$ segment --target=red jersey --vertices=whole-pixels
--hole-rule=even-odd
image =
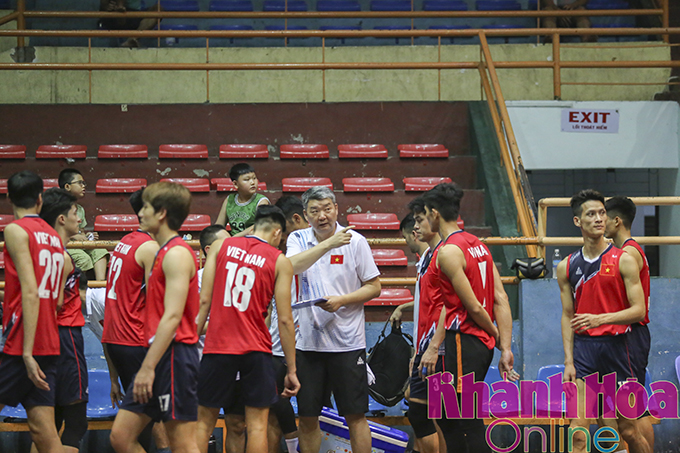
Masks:
[[[595,260],[588,260],[584,257],[582,249],[570,255],[567,262],[567,272],[574,299],[575,314],[588,313],[592,314],[611,313],[620,311],[629,307],[625,286],[619,270],[620,257],[624,252],[610,244],[604,252]],[[622,325],[604,324],[596,328],[590,329],[578,335],[593,336],[616,335],[630,331],[630,325]]]
[[[64,248],[61,239],[53,228],[37,216],[32,215],[13,221],[27,232],[35,276],[38,287],[39,309],[33,354],[39,356],[60,354],[60,346],[56,316],[56,309],[62,282],[64,259]],[[3,305],[3,332],[0,351],[7,355],[23,355],[23,338],[24,334],[21,287],[16,268],[10,253],[5,250],[5,293]]]
[[[181,237],[175,236],[166,243],[158,252],[155,258],[150,275],[147,289],[145,335],[147,346],[151,344],[156,333],[160,320],[164,313],[164,303],[166,287],[166,280],[162,267],[165,256],[172,247],[184,247],[191,253],[196,271],[190,282],[184,312],[176,331],[173,341],[179,343],[196,344],[198,340],[196,321],[199,305],[198,276],[198,267],[194,251]]]
[[[82,312],[82,303],[79,291],[80,279],[82,271],[76,267],[69,253],[67,258],[71,260],[73,269],[66,279],[64,290],[64,301],[61,309],[57,314],[57,322],[59,326],[68,327],[81,327],[85,325],[85,321]]]
[[[136,252],[141,245],[149,241],[153,240],[148,233],[138,230],[123,237],[111,254],[106,290],[104,325],[102,342],[127,346],[146,346],[144,326],[145,322],[145,315],[144,310],[146,298],[144,268],[138,264],[135,258]]]
[[[281,252],[262,239],[252,236],[225,239],[217,255],[215,279],[210,316],[205,343],[204,353],[231,354],[240,355],[256,351],[272,353],[271,336],[265,322],[268,307],[273,298],[276,278],[276,262]]]
[[[493,260],[487,247],[475,236],[464,231],[460,230],[451,234],[437,251],[437,255],[445,245],[454,245],[460,248],[464,255],[466,261],[465,274],[469,281],[475,296],[494,322],[493,306],[494,302],[494,285]],[[446,307],[446,329],[476,336],[486,345],[488,349],[493,349],[495,345],[495,339],[473,321],[453,287],[450,280],[442,271],[440,267],[435,267],[437,279],[440,283],[443,300]],[[433,260],[436,264],[436,256]]]
[[[639,275],[641,284],[643,288],[644,296],[645,300],[646,312],[644,320],[640,322],[641,325],[645,325],[649,323],[650,286],[650,274],[648,262],[645,254],[641,246],[634,239],[630,238],[624,242],[623,247],[631,246],[638,250],[643,260],[643,264]]]
[[[425,257],[419,277],[419,296],[418,313],[417,317],[418,321],[416,344],[417,353],[424,353],[436,331],[437,325],[444,302],[442,297],[441,286],[437,276],[437,270],[435,265],[439,246],[437,246],[434,252],[429,251]]]

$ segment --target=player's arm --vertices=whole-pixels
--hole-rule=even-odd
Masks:
[[[390,323],[401,322],[404,310],[413,310],[414,304],[414,302],[409,302],[397,306],[393,312],[389,319]]]
[[[379,277],[374,277],[374,278],[364,282],[360,288],[346,295],[334,295],[326,297],[327,301],[316,305],[329,312],[334,312],[344,305],[359,304],[363,305],[365,303],[375,298],[380,296],[381,288]]]
[[[216,261],[217,255],[221,248],[225,239],[221,239],[214,242],[210,248],[207,255],[202,276],[199,312],[197,320],[197,329],[199,336],[203,334],[205,325],[210,312],[216,269]]]
[[[501,356],[499,360],[499,369],[500,375],[512,381],[518,380],[519,376],[514,370],[514,356],[511,350],[512,330],[512,315],[507,294],[505,290],[498,270],[494,262],[493,264],[494,286],[494,303],[493,310],[500,337],[496,345],[501,352]]]
[[[21,302],[22,306],[24,334],[23,341],[23,358],[27,371],[28,376],[38,389],[49,390],[49,385],[45,380],[45,376],[33,356],[33,350],[38,318],[40,303],[37,284],[30,250],[28,233],[22,228],[15,224],[10,224],[4,229],[5,247],[15,265],[21,288]],[[63,299],[63,285],[61,285],[60,293]]]
[[[477,299],[469,281],[465,273],[465,258],[463,252],[459,247],[452,245],[444,245],[440,250],[437,257],[437,263],[441,270],[449,279],[456,293],[459,297],[468,313],[476,324],[494,338],[498,339],[499,334],[489,315],[482,305]]]
[[[295,328],[292,314],[291,303],[291,287],[293,275],[293,269],[289,259],[282,254],[277,257],[276,266],[275,301],[277,307],[279,331],[281,343],[287,366],[287,374],[285,378],[285,388],[282,396],[287,397],[296,395],[300,387],[296,374],[295,349]]]
[[[138,264],[144,269],[145,284],[148,284],[148,279],[152,269],[154,260],[157,253],[160,248],[159,244],[153,240],[149,240],[140,245],[137,249],[135,253],[135,259]]]
[[[350,243],[352,235],[348,230],[354,228],[354,226],[348,226],[335,233],[334,235],[311,248],[303,251],[301,245],[297,242],[301,240],[296,236],[290,235],[287,242],[287,254],[292,264],[294,272],[296,275],[305,271],[328,252],[333,249]]]
[[[123,398],[123,393],[121,390],[119,382],[119,375],[116,368],[111,359],[108,350],[108,346],[106,343],[102,343],[102,346],[106,362],[108,367],[111,386],[110,395],[112,405],[112,409],[119,405]]]
[[[226,212],[228,197],[226,197],[221,207],[216,220],[215,224],[221,225],[226,227],[228,220]],[[227,232],[227,235],[228,233],[231,237],[231,233]]]
[[[426,350],[423,354],[419,367],[418,367],[420,375],[424,380],[427,376],[435,372],[435,368],[438,358],[438,353],[440,345],[444,341],[446,333],[445,327],[446,307],[442,305],[442,308],[435,333],[432,338]]]
[[[627,325],[643,320],[646,313],[644,294],[639,277],[639,269],[634,257],[624,252],[620,257],[619,266],[619,270],[625,286],[629,307],[614,313],[591,314],[585,313],[576,315],[571,322],[572,329],[577,333],[606,324]]]
[[[151,398],[156,366],[170,345],[182,318],[189,290],[190,280],[196,271],[193,257],[190,251],[183,247],[173,247],[168,251],[163,260],[162,267],[166,282],[165,287],[164,310],[155,334],[153,342],[147,353],[134,382],[134,401],[145,404]]]
[[[564,355],[564,361],[565,369],[563,377],[563,381],[569,381],[574,382],[576,378],[573,357],[574,333],[571,328],[571,322],[574,316],[574,303],[572,291],[568,278],[567,271],[567,257],[558,264],[557,271],[557,276],[562,306],[561,327]]]
[[[61,281],[63,284],[57,302],[57,306],[56,308],[57,312],[61,311],[63,307],[64,300],[64,296],[63,287],[64,286],[68,276],[74,269],[73,267],[73,263],[66,251],[64,251],[64,261],[63,272]],[[85,304],[82,304],[82,307],[85,307]]]

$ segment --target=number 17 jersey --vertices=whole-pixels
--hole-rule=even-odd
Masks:
[[[226,354],[241,355],[256,351],[268,353],[272,351],[271,336],[265,322],[268,306],[273,297],[276,279],[276,262],[281,252],[258,237],[246,236],[225,239],[216,257],[216,266],[210,317],[205,341],[204,354]]]

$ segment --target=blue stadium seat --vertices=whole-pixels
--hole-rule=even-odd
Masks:
[[[161,23],[160,28],[162,30],[170,30],[185,31],[198,30],[198,26],[190,24],[173,24]],[[182,43],[187,45],[188,47],[201,46],[205,46],[205,38],[183,38]],[[169,37],[164,40],[165,45],[170,46],[176,46],[180,44],[180,39],[175,37]]]
[[[27,419],[26,411],[21,404],[16,407],[6,406],[0,412],[0,417],[6,417],[23,420]]]
[[[488,42],[489,44],[508,43],[522,43],[527,42],[527,37],[516,37],[504,36],[506,37],[499,36],[494,37],[487,37]],[[524,25],[512,23],[497,23],[483,26],[484,29],[511,29],[528,28]]]
[[[586,9],[597,10],[603,10],[624,9],[629,9],[630,5],[627,1],[621,0],[590,0],[586,5]]]
[[[265,0],[263,6],[263,11],[268,12],[281,12],[286,11],[286,0]],[[305,0],[287,0],[287,11],[307,11],[308,7]]]
[[[285,38],[285,40],[281,40],[281,38],[268,38],[271,40],[275,39],[279,41],[280,45],[283,44],[294,46],[310,45],[313,40],[318,40],[318,46],[322,42],[316,38],[304,37],[300,37],[298,38]],[[297,30],[308,30],[307,26],[298,25],[294,25],[288,24],[287,26],[281,25],[266,25],[263,29],[270,31]]]
[[[244,31],[253,30],[253,27],[250,25],[244,25],[235,24],[231,25],[214,25],[210,26],[210,30],[237,31]],[[250,38],[235,38],[213,38],[210,40],[211,46],[213,45],[217,46],[232,45],[240,41],[245,40],[252,39]]]
[[[463,37],[459,38],[447,37],[442,37],[441,41],[443,45],[444,43],[455,44],[470,44],[476,42],[478,42],[476,37]],[[434,25],[427,28],[430,30],[466,30],[472,28],[468,25]],[[438,41],[437,37],[432,37],[434,38],[429,38],[430,43],[436,44]]]
[[[211,0],[209,6],[209,11],[231,11],[244,12],[253,11],[253,4],[251,0]]]
[[[538,8],[538,0],[529,0],[527,6],[527,10],[537,10]]]
[[[412,7],[411,0],[372,0],[370,3],[370,11],[412,11]]]
[[[89,388],[88,392],[89,396],[89,400],[87,404],[87,414],[88,418],[98,419],[105,418],[114,418],[119,409],[111,407],[110,388],[111,383],[108,370],[96,369],[88,371]]]
[[[163,10],[168,11],[200,11],[198,0],[161,0],[161,6]]]
[[[354,43],[362,38],[346,38],[326,38],[326,45],[331,46],[342,45],[352,43]],[[335,30],[361,30],[361,26],[346,25],[348,26],[320,26],[319,29],[323,31],[328,30],[330,31]]]
[[[425,0],[423,3],[423,11],[468,11],[468,6],[466,2],[461,0]]]
[[[396,38],[375,38],[378,45],[379,44],[391,43],[398,44],[411,44],[411,37],[398,37]],[[376,30],[412,30],[411,26],[405,25],[386,25],[384,26],[377,26],[373,28]]]
[[[317,11],[361,11],[361,7],[358,1],[354,0],[318,0],[317,5]]]
[[[0,0],[0,9],[4,10],[8,10],[12,9],[10,5],[10,1],[8,0]]]
[[[515,0],[476,0],[476,9],[479,11],[496,11],[517,10],[521,10],[521,6],[519,2]]]
[[[388,407],[381,404],[377,402],[369,395],[368,413],[372,416],[384,416],[388,409]]]
[[[309,29],[305,26],[293,25],[288,25],[287,27],[282,25],[267,25],[269,26],[265,26],[265,30],[275,31],[290,30],[307,30]]]

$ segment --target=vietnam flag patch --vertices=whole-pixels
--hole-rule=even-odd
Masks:
[[[604,264],[604,262],[601,266],[600,274],[604,276],[614,276],[614,264]]]
[[[343,264],[344,255],[331,255],[331,258],[330,263],[333,264]]]

